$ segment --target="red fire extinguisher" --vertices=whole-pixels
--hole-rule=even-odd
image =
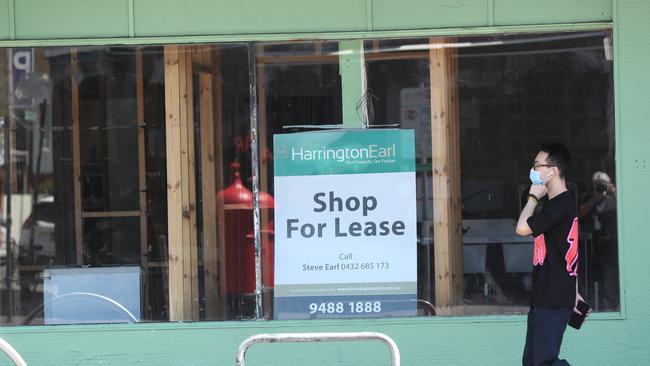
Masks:
[[[253,231],[253,194],[242,182],[239,163],[234,162],[230,165],[231,169],[231,185],[217,193],[217,203],[224,209],[225,252],[226,291],[230,308],[238,316],[247,317],[253,314],[255,306],[254,292],[255,288],[255,265]],[[273,251],[273,239],[267,241],[265,232],[269,229],[262,228],[262,248],[264,274],[262,279],[266,287],[268,282],[263,279],[268,276],[267,271],[272,275]],[[271,214],[274,206],[274,201],[272,196],[264,192],[260,192],[259,197],[260,210],[266,210],[261,215],[272,222]],[[264,258],[270,254],[271,265],[267,264],[269,259]],[[269,254],[269,244],[271,247]]]

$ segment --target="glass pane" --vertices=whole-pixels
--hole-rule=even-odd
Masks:
[[[325,56],[324,52],[332,52],[332,45],[324,43],[293,43],[266,45],[202,45],[182,48],[191,61],[192,104],[195,174],[197,242],[199,309],[198,319],[253,319],[256,315],[256,280],[254,248],[255,243],[253,170],[250,107],[251,82],[256,89],[258,106],[258,125],[259,173],[261,224],[257,229],[261,233],[263,270],[262,278],[265,315],[269,319],[272,313],[274,248],[273,243],[273,186],[272,143],[274,134],[285,132],[284,126],[341,123],[341,99],[338,72],[338,56]],[[257,80],[250,80],[251,71],[256,71]],[[250,52],[256,53],[255,62],[250,62]]]
[[[434,307],[435,297],[433,232],[434,228],[433,222],[431,152],[431,124],[429,87],[430,83],[428,51],[412,52],[407,56],[397,51],[402,46],[416,45],[427,46],[427,39],[404,40],[366,41],[366,70],[368,78],[368,89],[370,97],[369,109],[370,123],[375,126],[398,124],[400,128],[414,130],[415,139],[417,231],[418,235],[417,246],[417,274],[418,282],[417,297],[418,301],[417,305],[418,315],[435,315]]]
[[[81,81],[79,85],[79,113],[81,141],[81,164],[83,207],[84,211],[125,211],[138,209],[138,152],[136,116],[136,83],[135,54],[132,50],[116,48],[95,50],[79,50],[79,70],[81,74]]]
[[[278,45],[260,45],[258,49],[258,88],[259,101],[258,116],[259,124],[260,198],[261,220],[260,236],[262,249],[264,316],[267,320],[273,318],[274,306],[275,270],[274,224],[273,211],[275,203],[271,194],[274,190],[273,135],[304,131],[306,126],[333,125],[342,124],[342,101],[337,42],[317,43],[307,43],[302,44]]]
[[[478,236],[497,238],[501,244],[485,244],[485,267],[483,273],[466,274],[465,297],[486,310],[493,304],[501,313],[511,310],[526,311],[533,283],[528,262],[531,245],[512,238],[504,230],[512,227],[512,219],[518,218],[521,202],[510,197],[525,197],[528,192],[527,172],[540,144],[557,140],[568,146],[573,156],[571,168],[567,175],[567,186],[579,204],[594,195],[597,184],[592,184],[592,177],[597,170],[614,175],[615,167],[613,84],[612,61],[605,58],[602,39],[608,34],[597,32],[572,34],[475,38],[468,41],[477,43],[499,41],[504,45],[459,49],[461,127],[464,219],[465,238],[473,240]],[[594,211],[581,217],[579,285],[582,293],[597,311],[611,311],[619,308],[617,245],[615,222],[615,191],[611,185],[610,193],[600,205],[608,203],[604,213]],[[599,233],[594,234],[588,223],[593,218],[608,221]],[[606,248],[607,253],[598,252],[596,248]],[[477,305],[475,312],[487,312]],[[599,242],[601,233],[607,240]]]
[[[193,102],[196,173],[196,190],[202,194],[197,197],[197,223],[199,243],[200,303],[200,320],[251,319],[255,317],[255,277],[253,243],[253,200],[251,180],[250,101],[248,45],[227,45],[221,46],[203,45],[192,54],[201,53],[205,56],[192,59]]]
[[[450,249],[462,247],[462,261],[455,266],[459,274],[462,266],[462,296],[456,299],[453,313],[473,314],[526,312],[533,287],[532,270],[532,237],[517,237],[514,228],[529,187],[528,170],[540,144],[544,142],[559,141],[569,146],[574,158],[566,183],[581,213],[579,284],[581,293],[598,311],[615,311],[619,309],[618,273],[614,173],[614,121],[612,61],[605,58],[603,43],[606,32],[551,34],[412,40],[365,41],[371,122],[375,125],[399,124],[401,128],[414,129],[416,138],[418,214],[418,297],[439,307],[440,295],[436,293],[436,285],[455,286],[435,279],[434,249],[443,243],[434,242],[434,216],[432,186],[432,139],[440,141],[431,131],[431,80],[435,80],[438,95],[452,95],[454,86],[458,88],[457,105],[452,101],[447,112],[459,111],[456,124],[448,133],[457,133],[460,144],[460,155],[456,167],[460,169],[460,187],[462,241],[452,242]],[[444,73],[429,71],[431,49],[441,57],[450,57]],[[421,307],[420,314],[428,313]]]
[[[0,117],[4,122],[2,132],[2,222],[11,219],[11,226],[4,225],[2,250],[13,255],[4,254],[0,272],[2,292],[2,322],[6,324],[48,324],[118,322],[167,319],[166,268],[166,202],[164,118],[164,80],[162,70],[162,49],[151,49],[143,58],[142,75],[136,69],[136,48],[102,48],[83,49],[55,48],[1,49],[0,74],[9,79],[0,83],[4,105]],[[143,126],[137,126],[137,80],[142,80]],[[140,217],[140,200],[147,203],[144,217]],[[4,156],[9,148],[12,156],[11,161]],[[144,169],[144,182],[140,182],[140,169]],[[144,157],[144,165],[138,163],[141,152]],[[146,121],[149,117],[152,121],[150,130]]]

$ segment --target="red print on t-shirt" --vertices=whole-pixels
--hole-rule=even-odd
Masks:
[[[543,265],[545,259],[546,253],[546,245],[544,236],[545,235],[541,234],[534,238],[534,252],[533,265]]]
[[[579,243],[578,238],[578,218],[576,217],[573,221],[571,229],[567,238],[567,243],[569,244],[569,248],[567,252],[565,257],[566,263],[566,268],[571,276],[577,276],[578,258],[578,247]]]

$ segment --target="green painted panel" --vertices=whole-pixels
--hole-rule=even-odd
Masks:
[[[612,19],[612,0],[575,0],[571,1],[563,0],[494,0],[494,25],[536,24],[567,23],[597,21],[608,21]]]
[[[269,2],[250,0],[242,0],[235,2],[227,0],[200,0],[186,1],[164,0],[134,0],[135,36],[214,34],[304,32],[347,31],[358,31],[366,29],[366,0],[338,0],[322,1],[280,0]]]
[[[10,9],[9,0],[0,0],[0,39],[6,39],[10,38],[10,27],[13,26],[12,21],[10,17]]]
[[[618,127],[619,147],[617,161],[620,166],[617,189],[620,210],[619,219],[619,228],[624,244],[621,255],[623,262],[626,313],[630,319],[637,319],[644,329],[650,328],[650,286],[648,282],[650,275],[650,267],[648,263],[650,252],[647,229],[648,225],[648,210],[650,206],[650,196],[648,192],[648,182],[650,182],[650,150],[647,145],[650,134],[650,102],[650,73],[648,69],[650,54],[650,1],[628,0],[617,0],[614,35],[615,57],[615,75],[617,82],[615,86]]]
[[[419,0],[402,1],[386,0],[372,0],[372,26],[373,30],[404,29],[435,28],[465,26],[481,26],[488,25],[488,6],[489,0],[453,0],[441,1]]]
[[[308,321],[300,322],[292,321],[209,324],[177,324],[172,327],[145,325],[32,328],[28,331],[20,332],[3,331],[3,337],[21,352],[29,366],[52,365],[101,365],[106,366],[139,365],[163,366],[182,365],[233,365],[238,346],[246,338],[257,333],[375,331],[384,333],[393,338],[400,349],[402,365],[520,365],[525,333],[525,317],[515,317],[504,317],[499,321],[465,321],[421,318],[417,320],[399,319],[388,320]],[[566,332],[561,354],[576,365],[644,365],[650,355],[645,340],[644,327],[626,320],[590,320],[578,331],[570,329]],[[350,343],[286,344],[265,344],[253,346],[247,354],[246,365],[354,366],[359,365],[390,365],[389,353],[382,344],[370,342]]]
[[[365,66],[362,62],[363,41],[354,40],[348,41],[339,41],[339,73],[341,77],[342,93],[343,124],[347,126],[362,126],[364,110],[357,110],[359,101],[362,100],[364,92],[361,76],[365,70]]]
[[[15,2],[16,39],[32,39],[37,38],[44,39],[82,37],[126,37],[129,33],[129,0],[70,0],[62,1],[40,0],[21,0]]]
[[[228,35],[291,33],[377,31],[433,29],[503,25],[569,23],[592,21],[610,21],[612,17],[612,0],[551,0],[542,2],[533,0],[407,0],[400,2],[389,0],[333,0],[329,1],[279,0],[275,2],[266,2],[259,0],[244,0],[237,2],[225,0],[71,0],[0,0],[0,7],[15,3],[16,39],[49,39],[115,37],[129,37],[131,31],[137,36]],[[0,39],[10,39],[12,28],[8,25],[0,28]],[[0,13],[0,25],[10,21],[10,11]]]

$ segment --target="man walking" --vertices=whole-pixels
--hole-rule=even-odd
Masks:
[[[517,234],[523,236],[532,235],[534,239],[533,268],[533,291],[528,319],[526,341],[523,357],[523,366],[558,365],[571,365],[566,361],[558,358],[565,329],[573,312],[579,313],[575,307],[578,300],[583,300],[577,290],[578,238],[578,215],[574,195],[567,190],[565,177],[571,157],[566,147],[558,143],[543,144],[534,161],[530,174],[531,186],[527,202],[520,215],[516,230]],[[549,198],[536,213],[536,208],[547,194]]]

